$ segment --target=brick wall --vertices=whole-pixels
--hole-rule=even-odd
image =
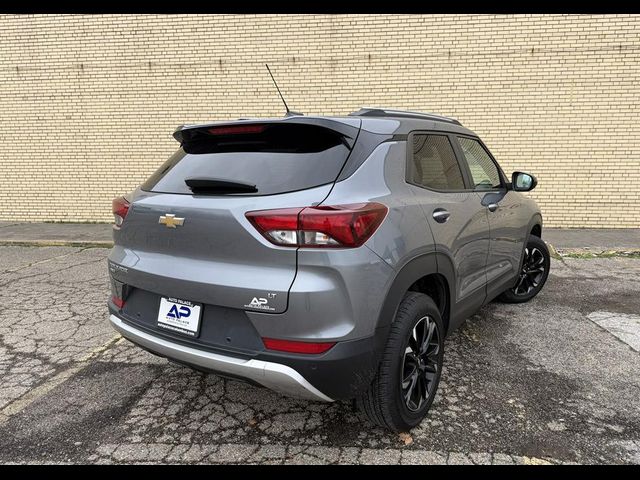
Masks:
[[[540,204],[548,226],[640,227],[640,16],[483,16],[386,16],[299,16],[277,15],[241,16],[71,15],[20,16],[2,15],[0,23],[0,220],[110,221],[110,199],[135,187],[178,147],[170,134],[178,124],[253,116],[280,116],[284,111],[262,64],[269,62],[292,108],[309,114],[346,114],[364,105],[413,109],[453,116],[480,135],[507,171],[522,169],[538,175],[539,185],[532,194]]]

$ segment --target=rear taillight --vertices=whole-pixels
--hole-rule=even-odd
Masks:
[[[125,303],[124,299],[119,298],[113,295],[111,300],[118,309],[122,309]]]
[[[130,207],[130,203],[123,197],[118,197],[112,200],[112,211],[114,216],[115,226],[117,229],[121,226],[127,214]]]
[[[283,340],[277,339],[263,338],[263,343],[268,350],[280,351],[284,352],[306,354],[320,354],[326,352],[334,346],[336,342],[307,342]]]
[[[129,289],[128,285],[125,284],[111,277],[110,279],[111,289],[111,301],[118,309],[122,309],[125,303]]]
[[[268,210],[247,212],[246,216],[249,220],[267,240],[277,245],[293,247],[318,248],[350,248],[359,247],[367,241],[383,221],[387,212],[387,207],[378,203],[371,202],[358,204],[308,207]]]

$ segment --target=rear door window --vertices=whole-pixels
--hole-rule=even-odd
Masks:
[[[408,181],[416,185],[425,187],[430,189],[448,191],[465,189],[464,179],[448,135],[428,134],[417,133],[412,135],[412,153],[408,168]]]
[[[325,127],[305,124],[262,124],[252,126],[236,126],[204,128],[191,132],[178,151],[165,162],[142,186],[142,190],[161,193],[192,194],[191,188],[184,182],[188,179],[212,179],[228,182],[255,185],[257,191],[253,193],[231,192],[235,195],[269,195],[306,189],[334,182],[338,176],[350,152],[340,133]]]

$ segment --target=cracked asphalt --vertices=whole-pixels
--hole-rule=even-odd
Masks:
[[[638,316],[640,309],[640,260],[636,258],[553,259],[551,276],[542,294],[526,305],[489,304],[446,340],[443,379],[430,414],[422,424],[408,434],[396,435],[369,425],[354,412],[348,402],[326,404],[290,399],[254,386],[193,371],[148,354],[119,337],[108,325],[106,303],[108,292],[106,249],[94,248],[0,246],[0,462],[7,463],[361,463],[640,463],[640,353],[589,318],[594,311]]]

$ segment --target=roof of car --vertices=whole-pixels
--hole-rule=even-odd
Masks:
[[[270,123],[274,122],[315,124],[327,126],[342,131],[345,135],[351,130],[357,132],[358,127],[371,133],[393,135],[405,135],[413,131],[441,131],[476,136],[474,132],[466,128],[456,119],[435,114],[373,107],[364,107],[357,111],[345,116],[326,116],[314,115],[306,116],[293,114],[275,118],[243,118],[231,121],[216,122],[196,125],[182,125],[173,133],[177,140],[181,140],[183,131],[191,129],[241,123]]]

